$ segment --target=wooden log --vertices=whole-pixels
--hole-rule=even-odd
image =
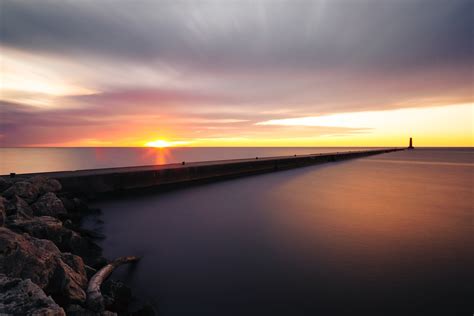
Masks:
[[[96,273],[92,277],[89,282],[86,294],[87,294],[87,306],[91,309],[95,311],[101,312],[105,310],[104,301],[102,294],[100,289],[102,284],[118,266],[129,263],[133,263],[138,261],[140,257],[132,256],[128,256],[124,257],[120,257],[111,262],[102,268]]]

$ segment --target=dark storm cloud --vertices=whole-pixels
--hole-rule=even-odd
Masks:
[[[407,70],[415,66],[431,66],[443,64],[463,64],[473,60],[473,35],[472,16],[474,1],[466,0],[378,1],[374,0],[290,1],[233,1],[225,2],[203,1],[39,1],[3,0],[1,41],[7,46],[46,53],[131,60],[138,62],[157,60],[208,69],[223,69],[246,68],[256,71],[275,67],[312,68],[343,66]]]

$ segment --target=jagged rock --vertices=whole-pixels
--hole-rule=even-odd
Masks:
[[[2,192],[9,188],[13,183],[9,178],[5,177],[0,177],[0,192]]]
[[[62,222],[54,217],[46,216],[41,216],[39,217],[34,217],[29,219],[15,218],[12,219],[8,218],[7,225],[9,228],[17,232],[26,233],[36,238],[51,240],[62,252],[70,252],[76,255],[81,256],[88,265],[96,266],[105,264],[105,259],[102,258],[102,249],[90,239],[82,237],[80,234],[64,226]]]
[[[87,280],[82,259],[77,256],[75,260],[72,268],[67,262],[71,263],[71,255],[62,254],[52,241],[32,237],[27,234],[22,235],[15,233],[9,229],[2,227],[0,230],[0,272],[11,277],[19,277],[23,279],[30,279],[47,293],[64,301],[81,302],[85,302],[85,294],[84,290],[87,285]]]
[[[0,315],[11,315],[64,316],[65,314],[63,309],[57,305],[51,297],[46,296],[43,290],[30,280],[22,280],[19,278],[11,278],[4,275],[0,274]]]
[[[61,200],[52,192],[48,192],[40,197],[35,203],[31,205],[32,208],[35,215],[38,216],[44,215],[56,217],[68,214]]]
[[[40,194],[44,194],[50,192],[59,192],[62,188],[62,187],[59,181],[55,179],[48,178],[43,176],[35,176],[33,177],[28,179],[27,181],[33,184],[38,190]]]
[[[39,194],[39,191],[37,187],[31,183],[26,181],[18,181],[13,184],[6,190],[1,194],[6,198],[10,198],[16,195],[23,199],[28,203],[31,203],[35,201]]]

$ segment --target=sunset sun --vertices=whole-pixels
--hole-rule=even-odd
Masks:
[[[156,140],[145,143],[145,146],[148,147],[162,148],[169,147],[174,147],[187,144],[190,142],[180,141],[169,141],[158,139],[160,140]]]

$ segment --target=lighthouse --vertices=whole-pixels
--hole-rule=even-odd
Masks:
[[[414,149],[412,139],[412,137],[410,137],[408,149]]]

